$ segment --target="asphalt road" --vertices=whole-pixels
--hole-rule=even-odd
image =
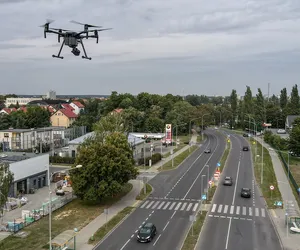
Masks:
[[[219,160],[225,148],[225,141],[223,136],[218,132],[211,130],[206,130],[207,139],[200,148],[195,151],[179,168],[171,171],[162,172],[154,177],[148,182],[153,186],[154,191],[150,197],[145,201],[113,232],[98,245],[95,249],[100,250],[121,250],[156,249],[167,250],[165,249],[179,250],[182,244],[187,231],[190,225],[189,216],[195,213],[199,206],[199,200],[201,199],[202,181],[206,189],[207,183],[207,176],[201,177],[203,175],[207,175],[208,168],[204,165],[210,165],[210,171],[209,175],[212,176]],[[152,222],[156,225],[158,232],[152,242],[144,244],[137,242],[136,237],[137,230],[146,222]],[[211,148],[211,154],[204,154],[205,148]]]
[[[226,176],[231,176],[234,181],[232,186],[227,186],[219,185],[216,192],[205,224],[202,230],[199,242],[196,249],[201,250],[209,249],[214,250],[228,249],[231,250],[279,250],[281,246],[264,205],[264,200],[260,197],[258,189],[254,181],[254,175],[251,155],[251,151],[242,151],[242,146],[247,145],[246,139],[238,135],[230,135],[232,144],[232,148],[228,160],[228,164],[221,176],[222,180]],[[251,188],[253,196],[249,199],[243,198],[240,195],[242,187]]]

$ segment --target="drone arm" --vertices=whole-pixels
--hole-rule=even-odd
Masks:
[[[84,52],[84,56],[82,56],[82,58],[91,60],[91,57],[88,57],[83,43],[82,39],[80,39],[80,43]]]

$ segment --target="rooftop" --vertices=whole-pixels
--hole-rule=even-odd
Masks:
[[[30,153],[16,152],[1,152],[0,155],[0,163],[10,163],[22,161],[28,159],[42,155],[40,154]]]
[[[15,128],[10,129],[0,130],[0,132],[10,132],[21,133],[35,131],[39,132],[48,131],[58,131],[65,130],[65,128],[56,126],[52,126],[50,127],[35,128],[29,129],[13,129]]]

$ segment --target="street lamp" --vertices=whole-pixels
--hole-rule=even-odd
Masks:
[[[176,143],[175,141],[176,148],[177,146],[177,130],[178,126],[182,126],[187,124],[186,123],[182,123],[182,124],[175,125],[172,129],[172,140],[173,140],[174,129],[176,128]],[[172,167],[174,167],[174,152],[173,151],[174,145],[172,145]],[[174,144],[172,142],[170,143]]]
[[[205,114],[203,114],[201,120],[202,118],[202,128],[201,132],[202,140],[203,142],[203,120],[204,116],[209,115],[211,114],[207,113]]]
[[[209,190],[208,186],[209,184],[209,165],[205,165],[206,168],[207,166],[207,201],[209,198],[208,197],[209,193],[208,189]]]
[[[50,174],[50,164],[48,164],[48,177],[49,195],[49,250],[53,249],[52,248],[52,224],[51,226],[52,218],[52,199],[51,184],[51,180],[53,176],[56,173]],[[69,169],[69,171],[75,169],[81,168],[82,166],[83,165],[78,165],[73,168]]]

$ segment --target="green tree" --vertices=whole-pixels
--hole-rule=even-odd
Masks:
[[[8,195],[9,195],[9,191],[14,179],[14,176],[12,172],[10,171],[8,163],[0,163],[0,209],[3,219],[3,206],[6,204]]]
[[[11,127],[11,116],[6,114],[0,114],[0,130],[9,129],[7,128]]]
[[[233,127],[235,127],[235,120],[237,115],[238,109],[238,98],[236,90],[233,89],[230,96],[230,104],[232,115],[231,122],[230,126]]]
[[[258,88],[258,92],[256,96],[255,105],[255,120],[260,123],[262,123],[266,121],[265,106],[265,100],[262,92],[260,88]]]
[[[287,89],[285,88],[283,88],[280,93],[280,105],[281,109],[285,109],[287,107],[288,101]]]
[[[300,142],[300,118],[296,118],[293,123],[293,127],[289,137],[289,150],[296,154],[296,155],[300,155]]]
[[[299,115],[300,113],[300,102],[298,90],[297,84],[296,84],[292,87],[290,103],[289,104],[289,115]]]
[[[251,88],[248,86],[246,86],[246,91],[244,97],[244,113],[247,114],[253,114],[254,109],[253,104],[253,98]]]
[[[9,115],[10,119],[10,126],[14,128],[23,129],[29,128],[28,127],[26,123],[26,119],[27,119],[26,115],[27,114],[20,110],[18,111],[13,112]]]
[[[42,127],[46,127],[50,126],[50,113],[49,111],[37,106],[32,106],[34,107],[29,107],[28,106],[27,111],[25,114],[26,119],[25,124],[26,127],[29,128]]]
[[[137,177],[138,172],[134,165],[134,161],[132,151],[127,141],[126,136],[122,133],[114,132],[109,134],[105,138],[105,143],[96,139],[92,139],[82,145],[76,158],[75,164],[80,164],[84,166],[82,168],[71,171],[71,178],[75,194],[82,200],[97,202],[109,197],[113,197],[119,193],[126,182]]]

